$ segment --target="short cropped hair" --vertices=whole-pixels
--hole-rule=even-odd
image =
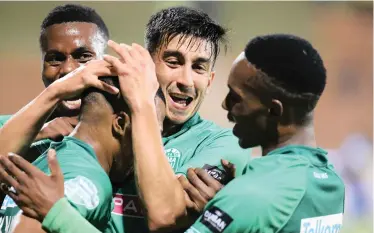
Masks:
[[[289,101],[290,105],[297,108],[298,115],[294,120],[301,123],[309,112],[314,109],[319,98],[323,92],[326,84],[326,70],[322,60],[318,52],[307,40],[293,35],[283,34],[270,34],[272,35],[259,36],[249,41],[245,48],[245,56],[248,61],[263,73],[263,77],[261,80],[271,95],[284,101]]]
[[[98,29],[100,33],[103,37],[106,42],[109,38],[109,31],[106,25],[100,15],[93,9],[89,7],[76,4],[68,4],[64,5],[58,6],[51,11],[49,13],[43,21],[41,25],[41,31],[39,41],[41,49],[43,45],[43,38],[45,31],[50,25],[58,24],[76,22],[82,22],[91,23],[97,25]]]
[[[123,97],[119,94],[118,95],[114,95],[104,91],[92,87],[85,90],[82,96],[82,105],[83,113],[85,110],[87,105],[96,105],[98,101],[97,96],[97,94],[100,94],[104,96],[106,100],[113,110],[114,113],[119,113],[122,111],[127,112],[125,113],[130,113],[128,104],[124,101]],[[118,76],[103,76],[98,78],[105,83],[118,88],[119,90],[120,88],[119,80]],[[155,98],[159,97],[164,103],[165,101],[165,97],[160,87],[156,94]]]
[[[82,98],[82,113],[89,111],[92,107],[96,106],[101,108],[98,97],[100,95],[102,95],[105,99],[107,103],[112,109],[114,113],[119,113],[122,111],[129,113],[129,108],[127,104],[120,95],[114,95],[104,91],[92,87],[84,91]],[[105,83],[118,88],[119,90],[120,86],[119,83],[118,76],[106,76],[104,77],[99,77],[100,80]]]
[[[146,47],[151,54],[153,54],[159,50],[163,46],[167,46],[170,41],[178,35],[182,35],[184,38],[190,36],[194,39],[200,38],[207,41],[212,45],[212,49],[211,53],[214,63],[220,51],[221,44],[223,44],[226,50],[226,38],[227,30],[212,19],[205,12],[191,8],[180,6],[182,7],[173,7],[164,9],[151,16],[151,17],[146,26],[145,41]]]

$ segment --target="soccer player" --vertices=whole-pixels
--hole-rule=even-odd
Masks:
[[[188,203],[185,199],[183,187],[175,178],[175,174],[182,174],[181,179],[188,183],[184,176],[189,175],[196,178],[191,180],[192,185],[206,184],[201,173],[197,174],[193,168],[204,168],[223,183],[227,182],[228,175],[221,165],[221,158],[231,162],[236,166],[237,173],[241,173],[250,156],[248,150],[243,150],[238,146],[237,139],[232,133],[232,129],[224,129],[213,123],[200,117],[198,110],[214,79],[214,64],[226,34],[225,29],[210,18],[205,12],[185,7],[174,7],[161,10],[151,17],[146,28],[145,44],[147,49],[152,56],[158,81],[166,99],[166,118],[164,122],[162,140],[165,150],[165,154],[160,148],[157,133],[150,124],[152,118],[147,109],[141,109],[143,118],[136,120],[143,123],[133,129],[133,138],[135,155],[135,178],[132,183],[118,189],[115,193],[115,207],[112,215],[119,232],[148,232],[148,230],[172,230],[176,228],[183,227],[192,215],[188,211]],[[218,188],[209,187],[199,194],[202,200],[214,195]],[[124,50],[122,56],[125,61],[132,52]],[[192,195],[191,190],[186,190],[187,194]],[[142,211],[141,202],[144,206],[146,211]],[[116,51],[114,44],[109,46]],[[142,88],[138,92],[145,92]]]
[[[146,34],[146,48],[152,56],[158,81],[166,99],[166,119],[163,126],[163,137],[160,145],[157,141],[159,131],[152,131],[148,121],[132,132],[136,154],[134,179],[120,187],[115,187],[113,217],[118,232],[146,232],[150,230],[164,229],[168,230],[182,227],[192,215],[188,212],[189,206],[201,211],[205,204],[222,186],[211,187],[202,177],[208,173],[215,174],[216,179],[225,184],[229,178],[229,174],[222,168],[221,159],[225,159],[235,164],[237,171],[241,173],[249,157],[249,152],[240,148],[237,143],[237,138],[233,135],[231,130],[222,128],[210,121],[202,119],[197,112],[214,79],[214,72],[213,67],[220,48],[220,43],[225,37],[225,30],[206,14],[200,11],[184,7],[176,7],[162,10],[153,15],[147,25]],[[207,188],[197,193],[195,189],[186,189],[187,194],[191,197],[196,194],[203,204],[199,206],[185,200],[184,188],[193,185]],[[175,174],[182,174],[181,183],[175,178]],[[203,168],[209,172],[195,170],[191,169],[196,167]],[[123,60],[131,53],[125,49]],[[190,183],[184,176],[195,177]],[[147,116],[152,115],[147,112],[141,116]],[[161,150],[162,142],[166,150]]]
[[[263,157],[251,161],[247,166],[244,174],[231,182],[208,203],[202,215],[187,232],[195,233],[210,232],[246,232],[250,233],[285,232],[340,232],[344,209],[344,184],[328,161],[327,152],[316,146],[313,123],[313,111],[325,87],[326,79],[326,71],[321,57],[308,41],[292,35],[274,34],[254,38],[247,45],[244,52],[236,59],[232,67],[228,81],[229,92],[223,103],[223,108],[228,111],[228,119],[235,123],[233,132],[239,139],[239,143],[243,148],[258,146],[262,147]]]
[[[79,5],[71,4],[58,6],[51,11],[42,22],[40,36],[39,40],[42,58],[42,79],[45,87],[69,73],[90,60],[99,58],[103,56],[109,36],[109,32],[107,27],[101,17],[91,8]],[[66,100],[62,101],[51,115],[34,140],[37,141],[28,152],[26,157],[29,161],[33,161],[48,148],[51,140],[61,140],[63,136],[69,135],[73,130],[78,121],[77,117],[79,112],[80,104],[81,100],[77,99],[75,100]],[[11,116],[0,116],[0,127],[2,127]],[[6,154],[9,151],[2,151]]]
[[[129,110],[124,100],[117,95],[119,91],[116,87],[114,78],[103,78],[99,80],[98,76],[107,76],[112,75],[109,64],[101,60],[97,60],[89,63],[50,85],[37,97],[11,118],[1,130],[0,135],[1,147],[6,143],[11,145],[12,151],[18,153],[30,145],[43,124],[60,101],[80,96],[84,90],[90,88],[83,96],[83,103],[79,123],[74,132],[59,142],[52,142],[50,148],[55,148],[64,175],[65,185],[65,195],[69,201],[80,213],[85,218],[101,231],[110,232],[110,224],[112,201],[112,187],[111,182],[118,182],[125,179],[132,171],[132,149],[130,131],[131,133]],[[21,210],[14,203],[12,199],[7,197],[2,205],[1,214],[1,232],[9,232],[19,227],[18,232],[41,232],[40,224],[34,220],[21,216],[18,225],[14,218]],[[32,163],[43,172],[48,173],[46,152]],[[2,175],[4,180],[8,176],[2,168]]]
[[[12,141],[18,141],[18,143],[12,143],[12,151],[18,152],[22,151],[22,147],[27,148],[49,115],[60,101],[80,96],[83,90],[93,86],[82,97],[83,102],[79,122],[73,133],[66,137],[60,142],[51,142],[51,148],[55,148],[59,162],[64,175],[65,195],[69,201],[80,213],[84,217],[100,230],[104,232],[115,232],[110,228],[112,204],[112,183],[123,183],[133,169],[130,110],[122,97],[118,97],[118,89],[112,86],[121,87],[121,94],[125,91],[123,85],[119,85],[116,77],[97,78],[101,76],[113,75],[109,64],[101,60],[97,60],[88,63],[58,81],[50,85],[35,99],[20,111],[5,124],[0,133],[1,146]],[[2,232],[9,232],[15,226],[18,232],[40,232],[41,228],[37,221],[22,217],[18,225],[13,225],[13,218],[19,211],[19,207],[14,205],[13,199],[7,198],[1,209],[2,221]],[[48,174],[48,167],[45,153],[32,164]],[[156,90],[152,93],[153,109],[157,116],[155,102]],[[163,123],[163,117],[157,119],[158,125]],[[3,179],[7,177],[5,170],[1,170]],[[162,101],[157,101],[162,109]],[[18,198],[12,194],[11,198]],[[14,183],[9,184],[14,187]]]

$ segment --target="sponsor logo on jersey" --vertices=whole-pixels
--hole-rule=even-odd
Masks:
[[[136,195],[126,195],[118,193],[116,193],[113,198],[114,204],[114,210],[113,208],[112,214],[130,217],[143,218],[144,216],[143,211],[139,197]]]
[[[206,210],[205,210],[200,220],[201,223],[207,227],[213,232],[216,233],[220,233],[224,231],[229,225],[233,220],[229,215],[217,207],[213,206]]]
[[[80,205],[85,207],[88,209],[92,209],[96,208],[99,204],[100,200],[99,198],[97,189],[93,182],[89,179],[83,176],[78,176],[73,179],[65,181],[64,185],[64,189],[65,195],[68,199],[68,200],[77,205]]]
[[[316,217],[312,218],[306,218],[301,220],[300,231],[300,233],[339,233],[342,226],[343,216],[342,212],[339,214],[329,215]]]
[[[179,160],[181,156],[181,152],[178,149],[174,148],[170,148],[166,150],[165,149],[165,153],[168,158],[169,163],[173,169],[175,168],[178,163]]]
[[[228,182],[228,178],[229,178],[225,171],[220,169],[216,166],[212,166],[212,165],[205,164],[203,167],[207,172],[209,174],[215,179],[221,183],[222,184],[226,184]]]
[[[327,179],[328,177],[327,173],[323,173],[313,172],[314,177],[318,179]]]

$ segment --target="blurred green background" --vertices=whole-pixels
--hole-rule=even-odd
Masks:
[[[294,2],[272,2],[268,1],[258,2],[190,2],[159,2],[77,2],[95,8],[109,27],[112,40],[128,43],[134,42],[143,43],[144,29],[150,15],[158,10],[169,6],[184,5],[202,9],[230,30],[229,37],[230,41],[227,53],[220,55],[216,67],[217,74],[211,92],[207,97],[200,111],[203,116],[223,126],[232,127],[227,121],[225,112],[221,109],[220,105],[227,91],[226,82],[232,61],[241,52],[248,40],[257,35],[277,32],[284,33],[292,33],[310,40],[321,54],[328,71],[328,81],[326,90],[316,110],[316,124],[317,144],[330,150],[330,158],[347,184],[346,211],[342,233],[366,233],[373,232],[372,219],[373,202],[372,197],[372,177],[373,84],[373,2],[318,2],[314,1]],[[0,114],[14,113],[38,94],[44,88],[40,77],[41,65],[38,43],[41,22],[52,8],[65,2],[0,2]]]

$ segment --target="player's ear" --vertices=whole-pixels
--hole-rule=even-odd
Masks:
[[[207,88],[206,93],[209,94],[211,89],[211,85],[215,77],[215,71],[211,71],[208,82],[208,84]]]
[[[112,123],[112,127],[113,135],[119,137],[123,137],[130,126],[130,116],[125,112],[121,111],[120,113],[114,114],[113,122]]]
[[[276,99],[272,99],[270,106],[268,110],[269,111],[269,115],[270,117],[279,118],[283,115],[283,106],[282,102]]]

